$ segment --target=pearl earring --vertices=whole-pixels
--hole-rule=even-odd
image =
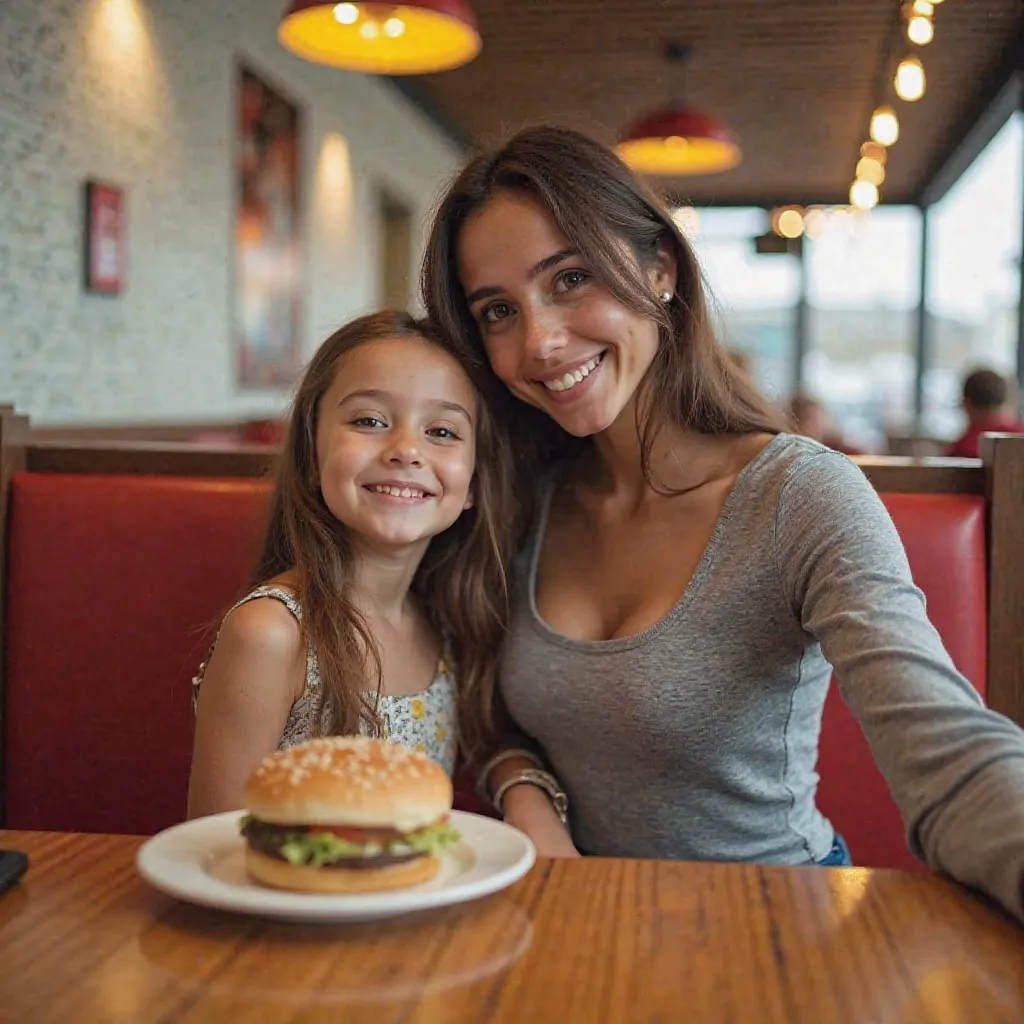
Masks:
[[[671,292],[667,290],[663,290],[659,296],[663,303],[667,303],[671,300],[672,296]]]

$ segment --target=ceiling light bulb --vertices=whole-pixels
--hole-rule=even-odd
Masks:
[[[867,181],[876,186],[880,186],[883,182],[885,177],[885,170],[882,163],[870,157],[863,157],[857,162],[855,175],[857,180]]]
[[[908,39],[916,45],[923,46],[931,42],[934,37],[934,29],[932,20],[930,18],[921,16],[915,16],[908,21],[907,30]]]
[[[808,237],[812,239],[816,239],[820,237],[825,227],[826,221],[826,215],[825,211],[819,208],[814,208],[807,211],[804,218],[804,230]]]
[[[391,38],[398,38],[404,34],[406,27],[404,22],[399,17],[390,17],[385,22],[383,28],[385,34]]]
[[[924,95],[926,82],[923,64],[915,57],[908,57],[899,63],[894,80],[894,84],[897,95],[902,99],[909,102],[916,101]]]
[[[849,196],[851,205],[855,208],[861,210],[869,210],[878,204],[879,195],[877,187],[869,181],[857,180],[851,186]]]
[[[347,25],[353,24],[358,20],[359,14],[358,8],[352,3],[339,3],[334,9],[333,13],[335,18],[340,24]]]
[[[799,237],[803,234],[804,228],[804,220],[803,216],[799,210],[790,208],[785,210],[779,215],[778,222],[778,232],[783,238],[794,239]]]
[[[860,148],[860,153],[862,157],[867,157],[874,160],[883,165],[885,164],[887,157],[887,149],[883,146],[873,141],[865,141]]]
[[[899,123],[894,110],[888,106],[881,106],[873,113],[870,126],[870,134],[873,141],[882,146],[891,146],[899,139]]]

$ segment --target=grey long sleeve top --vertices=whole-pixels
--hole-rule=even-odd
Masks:
[[[608,641],[580,641],[557,634],[540,619],[534,598],[538,554],[546,527],[550,484],[517,574],[512,622],[503,660],[502,689],[517,725],[539,742],[570,796],[573,837],[583,852],[599,855],[808,864],[828,854],[834,829],[815,807],[816,765],[822,713],[832,665],[843,697],[857,717],[901,810],[911,848],[931,865],[986,891],[1024,918],[1024,731],[985,707],[970,683],[958,673],[929,620],[895,528],[872,486],[850,460],[804,438],[780,434],[740,473],[700,565],[681,599],[663,619],[641,634]]]

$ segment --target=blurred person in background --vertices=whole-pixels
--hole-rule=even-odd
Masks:
[[[986,432],[1024,434],[1024,423],[1017,414],[1014,390],[1008,380],[993,370],[981,368],[973,371],[966,377],[963,385],[961,405],[968,421],[967,428],[958,440],[947,449],[946,454],[951,457],[974,458],[979,457],[979,444],[981,435]]]
[[[841,432],[834,424],[825,406],[818,400],[806,394],[798,393],[791,398],[785,411],[794,432],[817,441],[836,451],[849,455],[859,455],[864,453],[844,439]]]

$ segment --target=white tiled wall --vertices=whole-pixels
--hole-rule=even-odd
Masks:
[[[0,402],[10,402],[37,422],[221,419],[279,412],[289,397],[282,391],[240,391],[235,384],[229,319],[235,77],[236,60],[241,57],[300,104],[304,119],[304,220],[307,257],[303,341],[307,355],[338,323],[375,307],[378,291],[378,214],[375,189],[382,184],[406,201],[423,223],[443,183],[456,169],[460,158],[450,142],[386,82],[304,63],[280,48],[274,33],[285,0],[0,0]],[[128,247],[127,286],[119,298],[90,295],[82,290],[83,182],[93,176],[126,188]]]

